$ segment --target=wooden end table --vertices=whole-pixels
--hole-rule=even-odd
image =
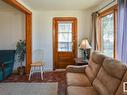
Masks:
[[[83,59],[81,58],[74,58],[75,65],[88,65],[88,60],[83,61]]]

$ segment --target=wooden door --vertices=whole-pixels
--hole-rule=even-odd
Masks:
[[[77,57],[77,19],[73,17],[60,17],[58,18],[54,18],[53,21],[53,55],[54,69],[61,69],[66,68],[67,65],[74,64],[74,58]]]

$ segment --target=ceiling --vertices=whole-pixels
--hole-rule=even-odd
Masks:
[[[97,5],[99,3],[105,0],[19,0],[23,2],[30,7],[35,10],[84,10],[92,7]]]

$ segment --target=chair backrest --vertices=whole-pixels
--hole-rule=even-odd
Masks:
[[[85,72],[87,76],[91,83],[92,83],[96,76],[99,71],[100,67],[101,67],[103,62],[106,57],[107,56],[105,56],[99,52],[95,51],[94,51],[91,56],[87,67],[85,70]]]
[[[13,60],[14,63],[15,51],[16,50],[0,50],[0,59],[5,62],[6,61]]]
[[[7,62],[8,67],[12,68],[10,70],[10,72],[12,72],[14,64],[15,58],[15,50],[0,50],[0,62],[1,60],[0,64],[1,62],[6,64]]]
[[[34,50],[32,53],[32,61],[34,62],[38,61],[42,61],[44,58],[44,51],[40,49],[36,49],[38,50]]]
[[[120,82],[121,82],[124,75],[127,69],[126,65],[124,64],[122,64],[122,62],[115,60],[111,58],[106,58],[103,63],[103,64],[100,69],[97,75],[97,76],[93,82],[93,86],[96,90],[97,92],[98,90],[99,95],[115,95],[116,92],[120,84]]]

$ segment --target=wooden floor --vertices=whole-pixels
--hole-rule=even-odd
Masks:
[[[45,79],[41,80],[40,75],[39,73],[34,74],[31,79],[30,81],[28,80],[28,76],[26,75],[21,76],[13,74],[3,81],[2,82],[2,83],[6,82],[44,82],[42,83],[47,82],[58,82],[58,95],[65,95],[66,89],[66,84],[65,71],[54,71],[52,72],[45,72],[44,74],[44,78]]]

